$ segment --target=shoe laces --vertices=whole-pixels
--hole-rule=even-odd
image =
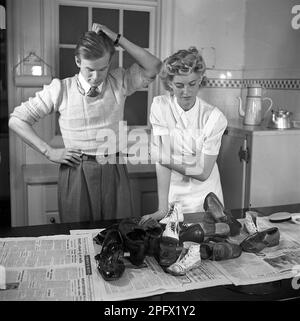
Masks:
[[[189,248],[183,257],[182,257],[178,263],[182,265],[187,266],[191,264],[191,263],[195,263],[195,258],[197,262],[200,258],[200,254],[197,258],[197,253],[196,248],[191,248],[193,247]]]
[[[170,229],[174,234],[178,234],[178,226],[177,222],[170,222],[170,226],[169,224]]]
[[[175,207],[175,203],[171,203],[170,206],[170,207],[167,214],[166,214],[165,218],[169,218],[173,215]]]

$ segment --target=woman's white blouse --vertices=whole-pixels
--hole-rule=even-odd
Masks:
[[[154,98],[151,108],[150,116],[150,120],[152,127],[152,132],[154,136],[163,136],[169,138],[171,151],[175,159],[195,155],[200,155],[200,163],[204,161],[204,154],[209,155],[218,155],[221,144],[222,135],[227,125],[227,121],[223,113],[217,108],[197,97],[195,104],[189,111],[185,112],[178,104],[175,97],[168,95],[162,95]],[[172,170],[169,197],[169,202],[177,200],[181,202],[184,213],[198,212],[203,210],[203,203],[206,195],[210,192],[214,192],[223,203],[223,196],[218,168],[216,163],[208,179],[203,182],[181,174]]]

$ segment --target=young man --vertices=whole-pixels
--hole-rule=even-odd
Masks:
[[[114,155],[117,159],[124,146],[119,141],[119,122],[123,120],[125,98],[137,90],[147,86],[154,79],[160,68],[160,60],[142,48],[134,44],[122,36],[99,24],[93,24],[92,30],[84,34],[78,42],[75,52],[75,61],[80,70],[79,74],[62,80],[54,79],[50,85],[46,86],[32,98],[18,106],[10,116],[9,127],[17,133],[24,141],[51,161],[60,164],[58,187],[58,196],[60,217],[62,222],[84,221],[128,217],[132,215],[130,189],[126,166],[117,161],[114,165],[104,161],[109,155],[98,147],[104,142],[98,142],[102,132],[109,131],[114,133],[116,140]],[[59,123],[65,148],[54,148],[50,146],[37,135],[33,128],[33,124],[51,112],[59,112]],[[125,50],[135,59],[136,63],[126,70],[121,67],[111,71],[110,64],[117,44]]]

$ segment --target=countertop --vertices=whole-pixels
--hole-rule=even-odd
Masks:
[[[227,130],[234,132],[241,133],[241,132],[246,133],[253,135],[300,135],[300,121],[293,121],[294,127],[287,129],[276,129],[270,128],[267,126],[268,122],[267,121],[263,121],[261,125],[256,126],[244,125],[243,123],[243,119],[241,118],[239,119],[228,119],[228,123]]]

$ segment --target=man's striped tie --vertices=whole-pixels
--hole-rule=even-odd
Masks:
[[[91,97],[95,97],[99,95],[98,87],[96,86],[92,86],[89,91],[88,90],[87,96]]]

